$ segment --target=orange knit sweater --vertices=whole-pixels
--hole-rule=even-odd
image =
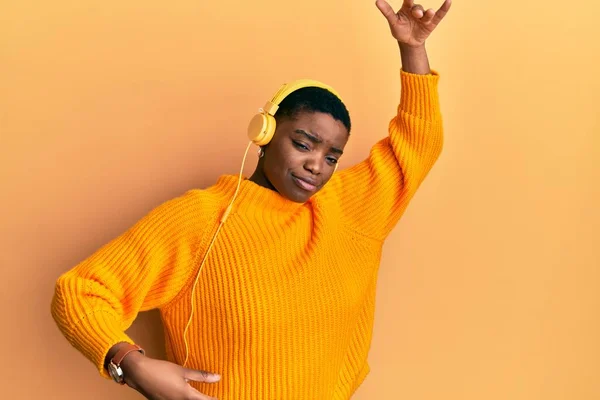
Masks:
[[[216,384],[193,384],[199,391],[222,400],[266,399],[349,399],[370,370],[367,361],[372,334],[376,280],[383,241],[402,215],[410,200],[438,157],[442,147],[442,121],[437,94],[438,74],[416,75],[400,71],[401,93],[397,114],[389,123],[389,134],[374,145],[367,159],[351,168],[336,173],[325,187],[305,204],[294,203],[245,179],[230,215],[222,229],[201,272],[194,298],[196,310],[188,332],[190,356],[187,366],[219,373],[223,378]],[[58,326],[72,345],[93,362],[104,377],[103,362],[108,349],[118,342],[135,342],[124,333],[140,311],[159,308],[164,325],[168,360],[182,364],[185,357],[183,334],[190,312],[191,289],[202,257],[237,184],[237,176],[224,176],[208,189],[191,190],[155,208],[127,231],[104,246],[58,279],[51,309]]]

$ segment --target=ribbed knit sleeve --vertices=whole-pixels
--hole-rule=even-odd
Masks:
[[[180,197],[170,200],[155,208],[128,230],[102,247],[89,257],[61,276],[57,281],[51,307],[51,313],[61,331],[72,345],[95,364],[102,376],[108,377],[103,366],[106,354],[113,345],[120,342],[133,342],[125,333],[139,312],[160,307],[174,297],[188,279],[198,245],[199,234],[205,227],[199,226],[198,217],[201,210],[200,200],[191,191]]]
[[[389,123],[389,134],[373,146],[367,159],[348,169],[335,174],[330,183],[334,196],[338,198],[341,206],[344,220],[359,232],[382,241],[397,223],[411,199],[441,153],[443,141],[443,129],[438,94],[438,73],[434,71],[427,75],[413,74],[400,70],[401,94],[397,114]]]

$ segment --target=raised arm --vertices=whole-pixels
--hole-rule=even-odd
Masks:
[[[425,44],[426,40],[450,9],[451,0],[446,0],[437,11],[430,9],[426,10],[412,1],[405,0],[400,10],[396,13],[385,0],[377,0],[376,5],[388,22],[392,35],[397,41],[400,50],[401,64],[400,78],[401,94],[396,116],[390,121],[388,135],[373,146],[367,159],[351,168],[334,175],[330,184],[332,195],[339,199],[345,221],[359,232],[380,241],[386,237],[402,215],[410,201],[441,153],[443,141],[443,128],[437,88],[439,77],[438,73],[430,69]]]

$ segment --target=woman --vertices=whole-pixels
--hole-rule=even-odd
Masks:
[[[340,173],[333,173],[350,134],[350,118],[341,100],[327,86],[300,88],[284,98],[275,114],[276,126],[272,139],[261,146],[259,161],[253,176],[240,182],[236,176],[223,176],[210,188],[190,191],[157,207],[139,222],[58,279],[51,312],[68,341],[96,365],[101,375],[132,387],[149,399],[349,399],[370,371],[367,361],[373,323],[376,280],[383,242],[439,156],[442,145],[442,122],[437,93],[438,74],[429,68],[424,42],[450,9],[450,0],[446,0],[437,12],[405,0],[397,14],[385,0],[375,3],[387,20],[393,36],[399,43],[401,58],[401,98],[397,114],[389,124],[389,135],[375,144],[366,160]],[[164,323],[168,361],[151,359],[125,332],[140,311],[159,308]],[[234,192],[236,202],[227,207]]]

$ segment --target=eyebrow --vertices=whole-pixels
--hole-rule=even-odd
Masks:
[[[313,133],[309,133],[301,129],[297,129],[293,132],[300,134],[301,134],[311,141],[315,143],[322,143],[323,141],[317,134]],[[331,151],[338,154],[342,155],[343,151],[340,149],[335,147],[331,147]]]

